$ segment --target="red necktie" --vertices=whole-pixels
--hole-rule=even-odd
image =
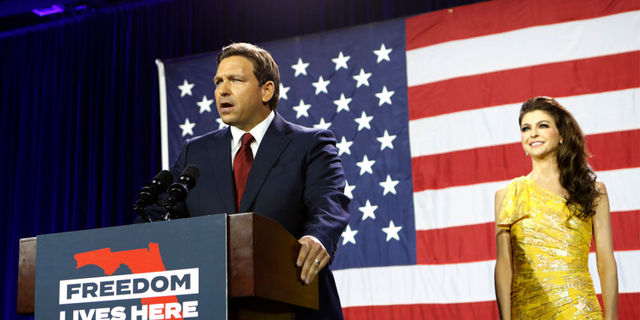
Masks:
[[[240,204],[253,161],[253,154],[250,145],[254,138],[250,133],[245,133],[241,138],[241,146],[234,158],[233,168],[236,193],[237,208],[239,209]]]

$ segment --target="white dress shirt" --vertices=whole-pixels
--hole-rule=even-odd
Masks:
[[[275,117],[274,111],[271,111],[268,117],[261,122],[248,132],[255,138],[250,144],[254,158],[254,160],[258,150],[259,146],[268,128],[272,122]],[[232,136],[231,147],[231,161],[233,165],[235,155],[239,150],[241,146],[241,138],[246,132],[234,126],[230,126]]]

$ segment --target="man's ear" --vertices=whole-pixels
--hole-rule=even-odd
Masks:
[[[263,84],[261,89],[262,91],[262,101],[265,105],[266,104],[270,101],[274,94],[274,82],[272,81],[268,81],[264,84]]]

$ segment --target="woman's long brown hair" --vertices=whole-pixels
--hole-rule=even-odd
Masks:
[[[541,110],[550,115],[555,121],[563,142],[558,148],[557,160],[560,173],[560,183],[568,192],[566,204],[571,213],[570,219],[573,215],[585,220],[595,215],[596,200],[601,196],[595,185],[596,175],[587,162],[588,153],[584,134],[572,114],[553,98],[547,97],[535,97],[524,102],[520,110],[519,121],[520,125],[524,115],[535,110]]]

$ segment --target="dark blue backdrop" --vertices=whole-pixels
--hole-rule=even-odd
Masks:
[[[124,4],[114,7],[86,12],[78,16],[63,17],[52,22],[27,28],[0,33],[0,135],[3,139],[0,149],[0,166],[3,170],[0,186],[0,256],[1,319],[28,319],[15,314],[19,239],[48,233],[106,227],[131,223],[135,217],[131,207],[137,196],[137,191],[161,169],[160,156],[158,89],[155,59],[173,58],[217,50],[233,41],[258,43],[411,15],[482,1],[478,0],[431,0],[427,1],[399,0],[326,0],[322,1],[266,0],[213,1],[209,0],[158,0]]]

